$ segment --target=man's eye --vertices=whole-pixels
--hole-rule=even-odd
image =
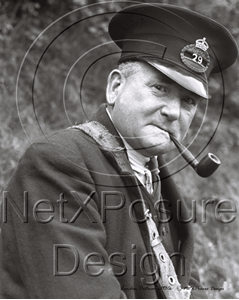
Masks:
[[[167,88],[164,86],[160,85],[156,85],[155,87],[158,91],[166,93],[164,92],[167,92]]]
[[[192,105],[196,105],[196,101],[192,98],[191,97],[187,97],[185,98],[184,99],[184,100],[187,104]]]

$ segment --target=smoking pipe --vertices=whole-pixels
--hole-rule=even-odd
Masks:
[[[203,158],[199,161],[195,158],[191,152],[184,146],[171,135],[170,136],[171,140],[172,140],[182,156],[191,166],[196,172],[199,176],[204,177],[208,177],[212,175],[214,173],[221,163],[219,159],[213,154],[209,153]]]

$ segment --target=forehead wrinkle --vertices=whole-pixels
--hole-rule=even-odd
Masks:
[[[146,84],[152,84],[152,82],[161,82],[159,83],[174,85],[174,84],[179,86],[180,88],[180,85],[179,85],[174,81],[170,78],[166,76],[162,73],[159,71],[155,71],[155,72],[153,71],[152,73],[146,81]],[[144,74],[143,75],[144,77]]]
[[[149,65],[151,73],[149,77],[149,80],[155,80],[160,81],[164,83],[172,84],[176,82],[174,81],[170,78],[158,70],[157,70],[153,67],[150,65]]]

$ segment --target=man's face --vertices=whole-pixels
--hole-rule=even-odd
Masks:
[[[202,98],[179,85],[175,82],[161,73],[151,66],[145,63],[140,63],[140,70],[121,82],[118,86],[111,113],[112,119],[116,128],[126,140],[134,149],[139,151],[144,155],[148,157],[166,153],[174,148],[174,146],[170,139],[168,132],[173,135],[176,139],[181,140],[185,137],[196,111],[198,103]]]

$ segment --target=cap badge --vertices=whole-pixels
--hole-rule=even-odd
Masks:
[[[180,55],[183,62],[187,67],[194,71],[198,73],[205,73],[208,68],[210,63],[210,59],[209,55],[207,51],[209,47],[208,43],[206,42],[206,38],[204,37],[205,38],[196,40],[195,44],[191,44],[184,47],[181,51]]]

